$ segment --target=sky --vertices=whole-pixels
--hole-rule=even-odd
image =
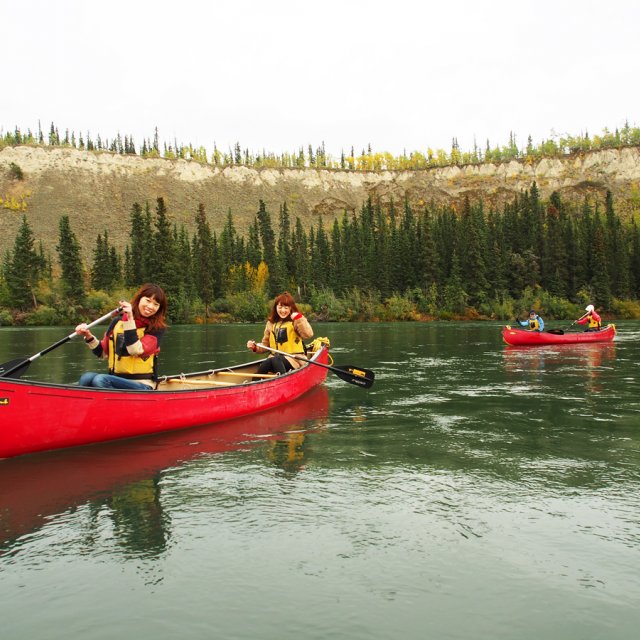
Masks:
[[[136,145],[153,138],[157,126],[160,142],[185,144],[226,151],[236,143],[252,152],[292,152],[322,145],[335,158],[366,147],[395,154],[442,149],[448,152],[455,137],[461,150],[507,145],[512,131],[520,147],[561,135],[597,134],[629,124],[640,127],[640,37],[640,3],[635,0],[483,0],[386,0],[180,0],[111,0],[104,2],[84,0],[0,0],[2,83],[0,91],[0,133],[16,128],[48,131],[52,121],[63,136],[65,130],[112,139],[118,134],[132,136]]]

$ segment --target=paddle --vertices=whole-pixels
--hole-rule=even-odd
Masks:
[[[67,342],[77,335],[75,331],[64,338],[34,355],[28,358],[17,359],[0,364],[0,378],[5,377],[20,378],[26,371],[32,362]],[[121,308],[117,308],[86,326],[90,328],[105,321],[121,310]]]
[[[348,365],[336,366],[327,365],[310,360],[275,349],[269,347],[263,344],[258,343],[257,346],[272,352],[276,353],[325,368],[331,371],[343,380],[347,382],[363,388],[369,388],[374,384],[375,372],[361,367],[356,367]]]
[[[575,320],[565,329],[551,329],[546,332],[552,334],[557,335],[564,335],[565,331],[567,331],[580,320],[584,319],[588,314],[589,313],[584,313],[581,317],[576,320]]]
[[[547,334],[548,333],[556,335],[564,335],[565,331],[567,331],[580,320],[584,319],[588,314],[588,312],[584,314],[581,317],[576,320],[575,320],[565,329],[551,329],[547,330]]]

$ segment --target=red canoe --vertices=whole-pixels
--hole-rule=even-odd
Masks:
[[[46,450],[57,449],[169,431],[242,417],[272,408],[294,400],[325,380],[328,371],[325,367],[307,364],[282,376],[260,375],[256,373],[259,361],[224,369],[162,377],[156,391],[127,391],[99,389],[5,378],[0,378],[0,459]],[[311,356],[318,363],[327,365],[328,353],[325,346]]]
[[[580,332],[558,332],[558,333],[546,331],[541,332],[519,329],[508,326],[504,327],[502,331],[502,336],[505,343],[512,346],[537,346],[567,344],[587,343],[610,342],[614,339],[616,332],[615,325],[611,324],[598,331]]]

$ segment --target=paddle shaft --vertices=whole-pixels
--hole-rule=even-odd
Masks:
[[[34,355],[9,368],[7,371],[0,373],[0,377],[7,377],[19,369],[26,369],[34,361],[69,341],[77,335],[74,330],[72,333]],[[111,318],[116,313],[122,309],[120,307],[113,310],[87,325],[87,328],[91,328]]]
[[[256,346],[275,353],[307,363],[312,364],[328,369],[342,379],[353,384],[367,388],[373,384],[374,376],[374,372],[360,367],[352,368],[360,373],[354,373],[348,370],[321,363],[299,356],[272,348],[258,342]]]
[[[579,318],[571,323],[568,328],[570,328],[580,320],[581,320],[588,316],[589,314],[589,312],[588,312],[584,314]]]

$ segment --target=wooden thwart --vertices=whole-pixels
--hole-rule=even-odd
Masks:
[[[277,376],[277,374],[268,374],[248,373],[250,372],[244,373],[234,372],[218,371],[216,375],[237,376],[245,377],[266,378],[272,378]]]
[[[166,382],[171,383],[179,383],[195,385],[220,386],[237,386],[236,383],[230,382],[198,380],[192,380],[176,378],[171,378],[166,380]]]

